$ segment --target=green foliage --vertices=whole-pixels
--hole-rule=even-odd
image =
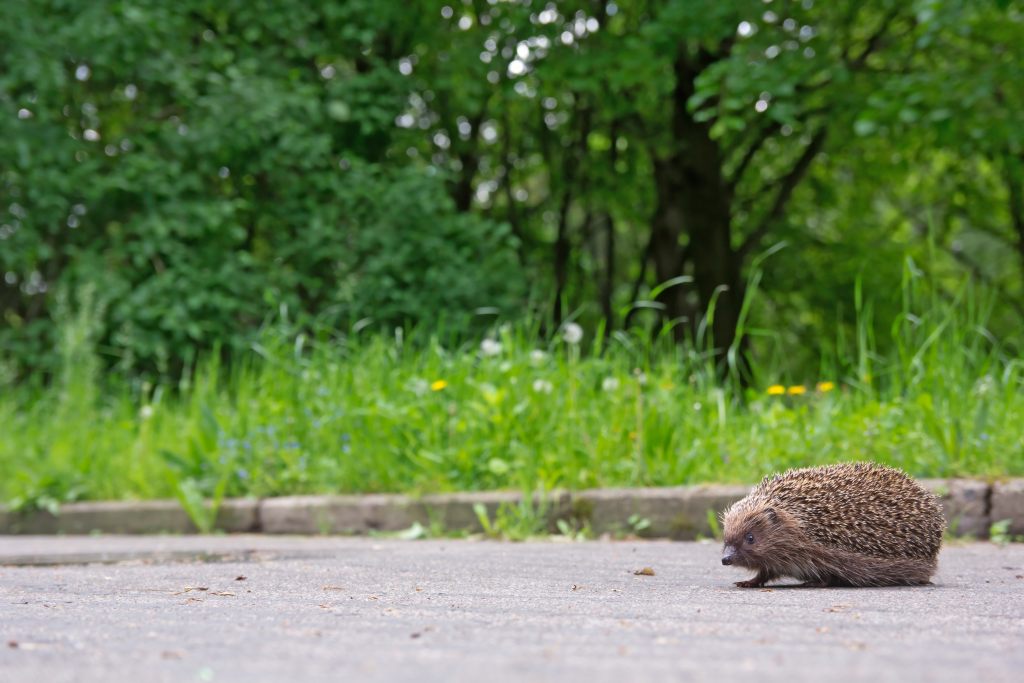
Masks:
[[[473,505],[474,512],[485,535],[489,537],[515,541],[520,541],[544,534],[547,530],[547,504],[542,500],[535,504],[530,495],[526,495],[516,504],[502,503],[498,507],[492,520],[485,506],[479,503]],[[563,523],[559,528],[563,534],[575,538],[577,533]]]
[[[706,513],[707,522],[712,534],[712,538],[717,541],[721,541],[723,538],[722,532],[718,517],[714,510],[709,509]]]
[[[1012,520],[1008,519],[1002,519],[992,522],[988,529],[988,538],[995,544],[999,546],[1004,546],[1013,541],[1013,537],[1010,532],[1010,524]]]
[[[0,446],[0,499],[21,507],[52,507],[72,499],[179,498],[202,529],[212,526],[220,497],[343,492],[410,492],[505,489],[525,491],[720,481],[752,482],[769,472],[789,467],[868,458],[904,468],[917,477],[1024,475],[1024,443],[1019,427],[1024,408],[1024,367],[985,332],[985,294],[966,286],[955,301],[932,300],[933,291],[908,276],[903,294],[909,306],[891,325],[895,350],[880,354],[866,331],[854,344],[832,348],[835,374],[795,376],[767,366],[757,373],[782,386],[747,388],[721,381],[702,355],[663,339],[618,334],[601,342],[603,353],[583,355],[560,335],[538,349],[532,327],[502,327],[484,345],[450,348],[414,330],[402,338],[372,334],[308,343],[267,330],[259,352],[225,370],[214,357],[200,363],[189,385],[127,385],[115,377],[46,387],[20,386],[0,396],[0,419],[5,427]],[[518,538],[534,533],[543,516],[528,498],[526,504],[480,517],[487,534]],[[632,530],[641,532],[645,520],[636,518]],[[65,325],[79,325],[80,316],[71,315]]]
[[[360,226],[352,257],[358,265],[349,277],[338,286],[339,296],[331,303],[355,318],[370,318],[381,322],[402,321],[433,324],[443,317],[448,324],[463,322],[457,316],[465,317],[477,308],[486,307],[499,311],[512,311],[523,295],[514,250],[515,242],[506,225],[492,222],[468,214],[452,215],[451,202],[434,183],[424,183],[419,173],[407,172],[387,183],[378,185],[379,197],[368,197],[349,214],[352,224]]]
[[[556,527],[561,537],[573,541],[582,541],[591,539],[594,535],[588,523],[580,524],[576,521],[571,521],[559,518],[556,522]]]
[[[642,535],[644,531],[650,527],[651,525],[650,519],[641,516],[637,514],[632,514],[627,520],[628,530],[635,535]]]
[[[197,352],[214,349],[231,358],[247,350],[264,322],[286,310],[290,324],[310,330],[343,329],[366,318],[382,327],[422,323],[454,336],[474,328],[473,310],[487,306],[514,318],[529,294],[561,319],[570,308],[588,329],[616,329],[626,321],[655,330],[685,312],[694,327],[711,303],[706,292],[740,288],[756,247],[785,241],[790,247],[766,265],[762,305],[747,312],[753,354],[770,363],[782,346],[794,372],[815,365],[821,338],[853,334],[854,311],[838,304],[858,276],[882,321],[901,309],[896,293],[904,258],[948,288],[965,272],[1001,292],[989,326],[997,336],[1014,331],[1024,298],[1024,139],[1020,88],[1024,16],[1020,2],[803,2],[722,1],[493,3],[335,1],[286,3],[10,1],[0,10],[0,317],[0,378],[57,372],[59,297],[94,290],[101,362],[135,375],[178,377],[193,366]],[[693,192],[702,202],[685,204],[672,225],[692,224],[714,187],[728,186],[728,221],[714,227],[731,251],[713,258],[742,277],[703,274],[693,250],[703,242],[690,228],[669,237],[659,250],[680,249],[669,271],[650,267],[656,217],[679,209],[671,198]],[[677,303],[668,295],[641,309],[662,282],[688,276]],[[680,172],[696,130],[706,165]],[[802,171],[799,160],[820,133],[827,142]],[[782,336],[774,346],[757,339],[764,329]]]
[[[0,10],[0,41],[9,47],[0,56],[0,157],[10,161],[0,168],[0,274],[0,307],[5,318],[0,340],[22,367],[52,370],[60,363],[52,350],[54,293],[90,288],[104,311],[98,332],[106,362],[133,371],[177,375],[193,361],[196,349],[237,353],[247,348],[264,319],[286,306],[294,322],[338,327],[367,316],[384,325],[434,321],[455,310],[449,325],[465,324],[474,307],[513,307],[525,289],[515,276],[515,244],[506,226],[479,216],[455,212],[441,179],[427,169],[387,161],[395,120],[409,97],[409,84],[393,67],[400,53],[363,55],[376,44],[402,39],[392,24],[418,16],[371,3],[338,3],[319,12],[314,6],[187,3],[170,8],[162,3],[10,3]]]
[[[0,4],[0,420],[0,494],[19,507],[50,507],[81,498],[178,496],[202,528],[213,525],[220,496],[301,492],[575,487],[752,478],[768,469],[868,455],[928,475],[1021,472],[1019,320],[1024,309],[1024,105],[1024,7],[1016,0],[773,2],[758,0],[561,0],[552,3],[347,0],[320,2],[8,0]],[[811,385],[833,381],[841,390],[767,397],[758,387]],[[584,346],[566,346],[554,332],[571,318],[588,332]],[[530,529],[528,511],[506,511],[491,533]],[[475,350],[485,333],[500,353]]]

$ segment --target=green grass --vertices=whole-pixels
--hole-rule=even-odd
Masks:
[[[526,326],[502,327],[486,345],[448,349],[429,339],[355,335],[316,343],[268,330],[251,355],[226,370],[213,361],[201,365],[179,386],[154,386],[101,375],[91,349],[88,316],[68,320],[64,337],[65,373],[46,387],[30,382],[7,388],[0,396],[0,499],[15,507],[51,507],[70,500],[176,497],[197,516],[203,497],[346,492],[425,492],[508,488],[533,491],[564,487],[672,485],[708,481],[753,482],[764,474],[789,467],[865,458],[900,466],[916,476],[1024,475],[1024,362],[1006,355],[985,331],[983,297],[966,286],[956,300],[919,296],[908,282],[906,313],[892,324],[888,353],[878,353],[866,304],[854,339],[836,341],[823,357],[835,358],[826,371],[784,382],[769,368],[758,368],[758,386],[743,388],[734,380],[719,381],[705,356],[658,338],[620,334],[587,345],[587,352],[558,336],[538,346],[536,331]],[[805,386],[804,394],[770,395],[767,388],[777,383]],[[835,384],[829,392],[816,389],[818,381]]]

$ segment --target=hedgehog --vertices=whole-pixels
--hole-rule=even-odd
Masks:
[[[757,571],[752,579],[735,583],[742,588],[760,587],[781,577],[797,578],[805,587],[926,585],[934,574],[945,525],[937,498],[900,470],[872,463],[849,463],[791,470],[764,478],[749,495],[728,508],[721,517],[725,544],[721,563]]]

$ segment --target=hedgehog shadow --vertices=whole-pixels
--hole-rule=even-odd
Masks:
[[[786,583],[769,585],[758,589],[742,588],[737,586],[733,586],[736,590],[745,591],[753,590],[762,592],[770,590],[823,591],[841,591],[845,590],[860,591],[880,590],[889,591],[897,590],[904,591],[926,589],[939,589],[949,587],[942,584],[931,583],[918,585],[869,586],[810,586],[797,583]]]

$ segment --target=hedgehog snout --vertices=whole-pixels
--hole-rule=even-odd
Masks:
[[[735,546],[731,545],[726,545],[723,551],[723,555],[721,560],[723,565],[733,565],[736,555],[736,550]]]

